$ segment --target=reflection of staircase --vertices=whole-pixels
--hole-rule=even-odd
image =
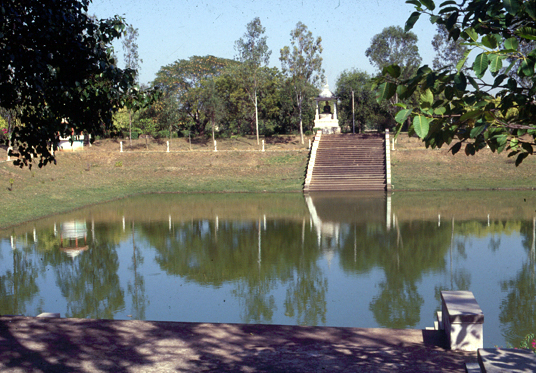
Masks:
[[[386,163],[385,135],[375,134],[355,135],[351,134],[335,135],[322,135],[318,134],[313,145],[303,192],[323,191],[388,190],[388,171]]]

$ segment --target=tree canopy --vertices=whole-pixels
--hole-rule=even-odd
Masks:
[[[291,31],[291,47],[286,46],[280,50],[280,61],[281,61],[283,73],[287,75],[291,79],[295,94],[295,101],[298,108],[299,122],[301,140],[302,144],[304,143],[303,132],[302,108],[307,85],[311,84],[315,86],[323,80],[324,76],[324,71],[322,68],[322,59],[321,54],[323,49],[321,44],[322,40],[320,36],[315,40],[312,34],[304,23],[298,22],[295,29]]]
[[[16,1],[10,0],[1,4],[0,45],[0,106],[15,112],[20,124],[13,127],[10,136],[10,144],[13,148],[12,155],[19,156],[15,163],[20,166],[31,165],[31,157],[40,157],[39,167],[55,160],[50,151],[50,144],[55,142],[58,134],[64,136],[83,131],[97,136],[112,126],[112,114],[123,106],[125,94],[134,84],[135,71],[131,69],[120,69],[116,65],[110,43],[121,36],[125,28],[125,21],[119,17],[95,21],[86,14],[90,0],[38,0]],[[149,100],[149,96],[136,91],[137,101]]]
[[[533,42],[536,38],[536,0],[470,0],[459,3],[455,1],[445,1],[437,8],[433,0],[408,0],[407,3],[414,5],[415,10],[406,22],[406,31],[410,30],[423,14],[429,17],[431,22],[445,27],[453,41],[462,41],[468,48],[454,72],[446,68],[434,71],[426,65],[419,68],[415,76],[408,79],[402,76],[398,66],[388,66],[383,69],[384,76],[378,81],[382,99],[388,99],[397,93],[404,98],[417,93],[420,99],[416,106],[402,105],[396,117],[399,129],[408,117],[412,117],[411,132],[417,134],[430,148],[453,144],[450,149],[454,155],[464,146],[466,155],[471,155],[487,146],[493,151],[509,150],[509,156],[516,156],[517,166],[529,155],[534,154],[534,136],[536,132],[536,75],[535,71],[536,53]],[[524,84],[508,74],[524,79]],[[527,49],[521,46],[533,45]]]

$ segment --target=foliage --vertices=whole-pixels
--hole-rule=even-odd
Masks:
[[[429,146],[434,148],[453,143],[451,150],[454,155],[465,145],[465,153],[470,156],[487,146],[493,151],[510,150],[509,156],[517,155],[516,166],[528,156],[533,154],[534,136],[536,132],[536,103],[534,97],[536,93],[536,48],[522,49],[522,45],[536,40],[536,0],[469,0],[459,4],[453,1],[442,2],[438,10],[432,0],[407,0],[417,8],[406,22],[406,30],[410,30],[422,14],[429,15],[431,22],[445,26],[451,39],[455,41],[461,40],[469,49],[458,63],[456,73],[445,68],[435,71],[426,66],[420,67],[415,77],[408,79],[401,75],[399,67],[390,66],[383,69],[384,76],[378,81],[382,99],[388,99],[397,93],[403,98],[417,93],[421,97],[417,106],[402,106],[396,117],[399,127],[407,118],[412,117],[411,133],[415,133]],[[528,86],[521,85],[517,79],[507,76],[509,72],[528,81]],[[466,71],[462,70],[472,53],[472,61]],[[503,71],[503,61],[513,61]],[[514,71],[516,61],[519,67]]]
[[[520,348],[529,349],[536,354],[536,339],[534,333],[529,333],[531,334],[527,334],[521,342],[520,344]]]
[[[194,134],[204,135],[209,119],[201,112],[202,98],[201,91],[202,81],[219,76],[228,66],[238,63],[232,60],[210,56],[193,56],[188,59],[178,60],[172,64],[162,67],[159,71],[153,85],[159,88],[166,94],[177,101],[180,120],[184,130],[193,131]]]
[[[337,82],[337,89],[335,93],[339,101],[338,108],[338,112],[341,124],[339,126],[352,128],[353,123],[352,110],[352,92],[354,92],[354,101],[355,121],[356,131],[363,133],[366,127],[372,127],[379,123],[384,123],[388,121],[388,115],[375,100],[375,93],[372,89],[372,85],[371,76],[366,72],[356,69],[343,71],[339,76]]]
[[[321,44],[322,40],[320,36],[315,40],[305,24],[298,22],[295,29],[291,31],[291,47],[286,46],[280,50],[280,58],[283,73],[290,78],[294,91],[294,98],[298,111],[300,133],[302,145],[304,143],[303,132],[303,104],[305,96],[306,87],[310,84],[317,86],[324,78],[324,71],[322,68],[322,59],[321,54],[323,49]]]
[[[418,38],[413,32],[406,32],[399,26],[391,26],[383,29],[381,33],[377,34],[372,38],[370,47],[365,52],[371,64],[381,71],[387,66],[395,64],[399,66],[401,70],[400,75],[405,78],[408,78],[414,74],[418,67],[421,61],[417,45]]]
[[[97,136],[112,126],[112,114],[124,105],[124,95],[134,84],[134,71],[128,69],[122,70],[116,66],[110,42],[120,37],[125,28],[124,20],[120,17],[104,20],[93,20],[86,15],[90,0],[64,0],[54,1],[28,0],[23,2],[9,1],[1,4],[2,21],[0,28],[0,101],[5,109],[15,110],[21,124],[13,128],[10,139],[14,147],[13,155],[20,157],[14,162],[21,167],[30,166],[32,157],[40,156],[39,167],[56,160],[49,150],[49,144],[55,141],[57,134],[64,135],[71,133],[71,127],[77,133],[85,131]],[[142,95],[144,101],[149,96]]]
[[[236,71],[237,75],[255,108],[255,122],[257,141],[259,145],[258,103],[258,97],[259,79],[262,79],[263,75],[259,75],[259,70],[261,66],[268,64],[271,53],[266,42],[267,38],[264,34],[265,29],[261,24],[259,17],[255,17],[247,26],[247,31],[244,35],[244,38],[240,38],[235,44],[235,49],[238,51],[237,60],[242,62]]]
[[[437,24],[437,32],[434,36],[432,42],[433,49],[436,53],[433,62],[433,68],[437,70],[444,68],[454,71],[458,62],[464,57],[464,53],[467,51],[467,47],[461,43],[461,40],[453,41],[455,40],[449,38],[449,34],[445,25]]]
[[[138,29],[133,27],[132,25],[128,25],[126,29],[122,43],[124,53],[124,57],[126,68],[134,70],[137,78],[139,74],[139,64],[144,61],[139,59],[138,46],[136,41],[139,35]]]

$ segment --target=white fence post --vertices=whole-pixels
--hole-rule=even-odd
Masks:
[[[9,147],[7,151],[7,161],[10,161],[11,160],[10,156],[10,152],[12,149],[12,147]]]
[[[123,152],[123,141],[121,141],[120,144],[120,152]]]
[[[214,151],[217,152],[218,151],[217,148],[217,142],[218,141],[214,140]]]
[[[169,141],[167,141],[167,152],[169,152]]]
[[[262,152],[265,152],[265,142],[266,141],[262,140]]]

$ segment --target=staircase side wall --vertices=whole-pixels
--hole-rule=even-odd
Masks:
[[[307,172],[304,185],[304,191],[308,191],[310,183],[312,178],[315,161],[318,148],[322,133],[321,129],[316,134],[310,151],[310,155],[309,162],[307,168]]]
[[[385,129],[385,151],[386,173],[386,187],[387,191],[391,191],[392,188],[391,183],[391,169],[390,148],[390,140],[389,129]]]

